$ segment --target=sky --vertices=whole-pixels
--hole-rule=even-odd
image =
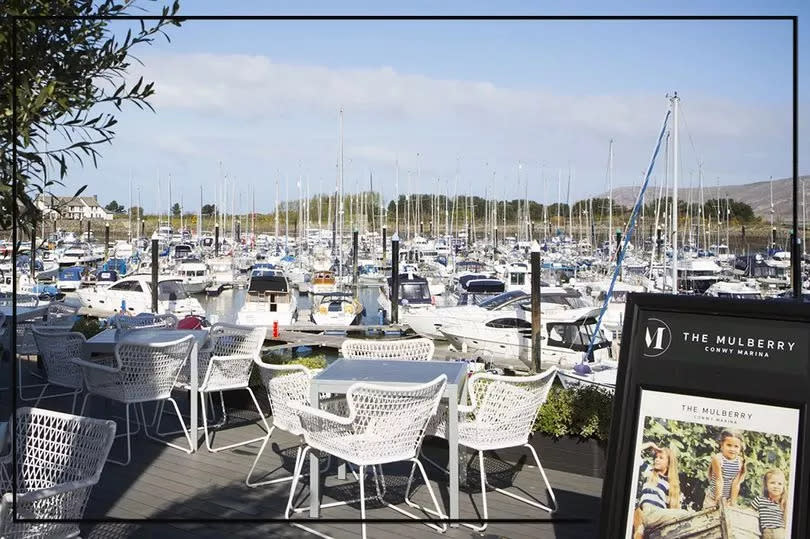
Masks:
[[[83,185],[103,203],[114,199],[129,207],[129,185],[147,211],[167,210],[169,177],[172,185],[172,202],[182,202],[186,211],[197,211],[200,201],[213,202],[225,179],[236,213],[249,212],[254,196],[257,211],[272,211],[278,189],[281,200],[335,191],[341,135],[339,110],[343,109],[343,183],[346,194],[373,185],[388,201],[398,193],[419,192],[535,199],[541,202],[572,201],[608,191],[608,149],[613,139],[613,186],[639,184],[646,170],[673,91],[680,95],[679,149],[682,186],[735,184],[792,175],[792,27],[790,21],[640,21],[509,20],[235,21],[190,21],[167,30],[172,42],[161,39],[135,52],[143,65],[134,65],[127,78],[155,81],[154,114],[130,105],[117,115],[119,122],[114,144],[103,147],[98,167],[72,167],[66,180],[65,192]],[[442,14],[509,15],[797,15],[810,21],[810,11],[803,2],[701,2],[543,3],[499,2],[496,9],[481,2],[408,2],[405,7],[367,3],[285,2],[185,0],[181,15],[341,14],[420,15]],[[802,133],[810,133],[807,117],[807,59],[800,56],[800,173],[806,173],[810,147]],[[655,164],[653,180],[664,181],[664,157]],[[800,34],[800,50],[809,50],[807,35]],[[154,14],[161,3],[140,3]],[[126,27],[119,20],[112,28],[120,32]]]

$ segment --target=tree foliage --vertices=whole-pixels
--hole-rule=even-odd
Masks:
[[[204,204],[202,207],[201,212],[203,216],[213,216],[215,213],[216,208],[214,204]]]
[[[124,206],[119,204],[116,200],[113,200],[103,208],[110,213],[117,214],[121,214],[127,212]]]
[[[179,20],[167,18],[178,14],[179,3],[164,7],[159,21],[140,21],[122,37],[112,32],[109,19],[83,18],[88,16],[103,17],[130,15],[138,0],[7,0],[0,9],[3,19],[0,41],[0,83],[2,90],[0,109],[0,170],[2,177],[0,196],[0,228],[10,228],[12,203],[17,203],[21,223],[33,223],[40,217],[33,201],[38,193],[47,192],[64,178],[71,164],[83,165],[88,160],[97,165],[100,145],[113,141],[117,121],[114,112],[127,103],[153,110],[147,99],[154,94],[154,83],[140,80],[129,86],[124,78],[135,57],[131,54],[135,47],[152,43],[158,35],[168,36],[163,29],[168,25],[180,26]],[[12,150],[15,143],[18,190],[16,201],[11,198]],[[16,43],[12,42],[12,31],[16,31]],[[16,117],[12,104],[16,97]],[[16,48],[16,63],[12,60]],[[16,138],[11,134],[16,126]]]
[[[174,203],[174,204],[171,209],[171,212],[174,217],[179,217],[181,214],[181,208],[179,203]]]

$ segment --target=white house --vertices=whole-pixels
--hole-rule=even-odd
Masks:
[[[91,196],[69,197],[57,197],[50,195],[39,195],[35,202],[36,206],[43,211],[43,216],[55,219],[61,218],[78,220],[83,219],[94,219],[113,220],[113,214],[107,211],[98,203],[96,195]]]

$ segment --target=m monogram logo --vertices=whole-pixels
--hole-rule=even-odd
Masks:
[[[661,320],[656,318],[649,318],[645,332],[644,338],[645,344],[643,355],[647,357],[656,357],[662,355],[669,348],[672,338],[671,330],[667,324]]]

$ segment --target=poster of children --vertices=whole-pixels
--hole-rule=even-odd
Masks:
[[[641,395],[639,421],[636,437],[626,536],[633,539],[641,539],[690,537],[698,529],[705,529],[717,524],[717,537],[760,537],[764,539],[790,538],[792,508],[799,422],[799,409],[644,390]],[[720,517],[733,524],[729,532],[721,532]]]

